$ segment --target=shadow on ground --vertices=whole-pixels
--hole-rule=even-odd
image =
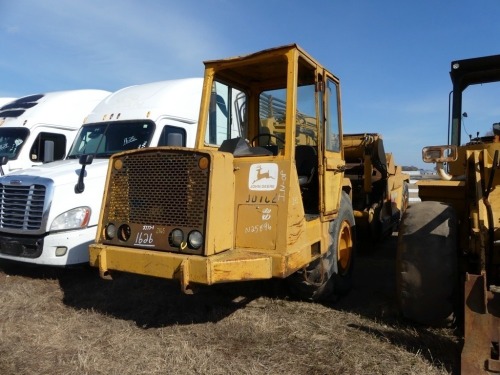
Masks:
[[[379,323],[378,328],[366,325],[348,325],[351,327],[367,333],[405,349],[410,352],[424,356],[431,363],[441,363],[448,372],[454,374],[460,374],[460,354],[462,343],[457,329],[435,329],[416,325],[409,322],[399,315],[396,297],[396,270],[397,232],[382,241],[370,244],[365,243],[358,253],[355,260],[354,279],[353,288],[349,294],[335,303],[332,307],[338,310],[354,313]]]
[[[181,292],[178,282],[139,275],[115,273],[115,278],[111,281],[101,279],[97,269],[85,266],[70,268],[61,268],[37,266],[1,261],[0,268],[5,274],[43,280],[54,280],[58,282],[63,293],[63,304],[76,309],[88,309],[121,319],[134,321],[137,326],[145,328],[154,328],[177,324],[186,324],[216,322],[228,316],[238,309],[242,308],[254,299],[265,296],[271,296],[268,289],[275,281],[263,281],[220,285],[209,287],[202,287],[193,295],[187,295]]]

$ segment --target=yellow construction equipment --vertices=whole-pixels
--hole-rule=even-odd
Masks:
[[[356,222],[380,221],[380,231],[391,231],[398,225],[402,210],[406,207],[405,177],[383,149],[381,137],[372,133],[343,136],[341,116],[339,79],[296,45],[288,45],[240,57],[205,62],[204,86],[195,148],[161,147],[120,153],[111,157],[96,243],[90,246],[90,264],[99,268],[102,277],[109,278],[115,270],[179,280],[183,291],[190,292],[198,284],[210,285],[218,283],[274,278],[286,278],[295,294],[301,299],[318,300],[347,292],[351,286],[353,257],[356,240]],[[353,208],[353,198],[358,191],[363,194],[361,207]]]
[[[494,124],[490,135],[473,138],[461,146],[461,135],[463,116],[462,95],[468,86],[500,81],[500,55],[454,61],[452,62],[450,75],[453,83],[450,130],[451,140],[448,145],[423,147],[423,161],[436,163],[436,168],[439,179],[421,180],[418,185],[421,202],[409,207],[404,216],[399,233],[397,264],[398,301],[403,315],[419,323],[435,325],[450,324],[455,320],[463,324],[464,342],[461,358],[461,374],[500,373],[499,347],[500,325],[500,181],[499,167],[500,127],[498,123]]]

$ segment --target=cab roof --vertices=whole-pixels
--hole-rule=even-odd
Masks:
[[[39,124],[48,124],[79,128],[83,123],[86,117],[94,108],[99,103],[111,93],[104,90],[85,89],[81,90],[75,90],[59,91],[30,95],[16,99],[0,107],[0,126],[16,126],[30,127]]]
[[[282,85],[286,80],[288,71],[287,66],[287,61],[284,56],[294,50],[298,53],[311,69],[300,70],[302,72],[309,75],[312,69],[326,70],[323,66],[312,57],[303,49],[296,44],[290,44],[282,46],[264,50],[249,54],[217,60],[209,60],[204,62],[206,68],[212,68],[216,70],[219,77],[231,80],[245,82],[249,81],[253,84],[257,84],[266,82],[280,82]],[[245,80],[238,79],[244,73]],[[299,85],[302,78],[299,76]]]
[[[199,112],[203,82],[203,78],[189,78],[185,79],[168,80],[126,87],[113,93],[95,107],[91,114],[90,113],[85,123],[90,123],[114,120],[152,119],[154,122],[158,117],[166,115],[181,119],[186,119],[190,121],[197,121]]]
[[[452,61],[450,75],[455,89],[462,91],[470,85],[495,82],[500,81],[500,55],[492,55],[490,56],[480,57],[460,60]]]

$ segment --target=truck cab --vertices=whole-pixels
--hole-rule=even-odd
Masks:
[[[87,117],[77,134],[68,155],[65,159],[16,172],[0,178],[1,213],[0,228],[0,259],[41,265],[64,266],[88,263],[88,245],[95,237],[98,218],[100,210],[109,158],[115,152],[170,144],[182,147],[194,147],[199,103],[201,95],[202,78],[190,78],[179,80],[163,81],[127,87],[115,92],[100,102]],[[23,210],[17,209],[21,203]]]
[[[348,290],[351,282],[352,260],[355,244],[355,223],[350,196],[351,188],[349,179],[344,178],[344,163],[339,80],[297,45],[288,45],[240,57],[205,62],[204,88],[201,102],[198,131],[194,150],[171,147],[136,150],[113,155],[110,161],[102,211],[95,243],[90,246],[90,265],[100,268],[101,277],[110,278],[115,270],[179,280],[183,291],[192,292],[197,284],[210,285],[218,283],[285,277],[300,298],[319,300]]]
[[[84,122],[86,117],[94,108],[100,102],[111,93],[104,90],[69,90],[31,95],[9,101],[0,108],[0,157],[4,163],[1,170],[5,174],[56,160],[64,159],[78,130]]]

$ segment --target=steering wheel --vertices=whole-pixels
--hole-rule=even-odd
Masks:
[[[268,134],[262,133],[264,134],[258,134],[252,138],[251,143],[254,147],[255,145],[255,141],[260,138],[263,137],[268,137],[268,140],[267,145],[271,145],[270,142],[271,138],[275,138],[278,143],[278,141],[285,145],[285,141],[276,135],[274,134]]]

